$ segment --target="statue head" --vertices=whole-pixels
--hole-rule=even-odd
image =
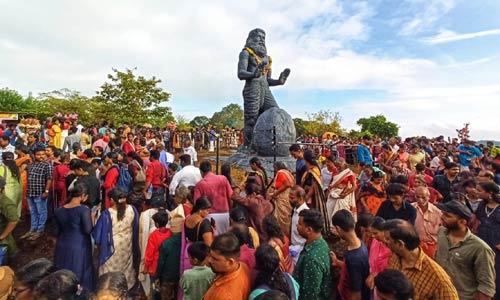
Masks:
[[[266,35],[264,30],[259,28],[256,28],[249,32],[248,38],[247,38],[245,46],[251,48],[258,56],[263,57],[267,55],[267,51],[265,43],[265,35]]]

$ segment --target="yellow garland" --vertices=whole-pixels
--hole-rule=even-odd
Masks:
[[[256,61],[258,65],[260,65],[262,61],[262,60],[251,48],[247,47],[245,49]],[[268,55],[269,61],[269,65],[264,68],[262,73],[265,75],[269,74],[268,73],[272,68],[272,58],[269,56]]]

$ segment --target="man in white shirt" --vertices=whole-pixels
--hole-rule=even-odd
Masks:
[[[191,159],[191,165],[195,165],[195,164],[197,161],[197,152],[193,146],[192,147],[191,142],[190,140],[186,140],[183,144],[184,155],[185,154],[190,155]]]
[[[191,164],[191,155],[185,154],[179,158],[182,169],[175,174],[171,182],[169,187],[169,191],[171,195],[175,195],[175,191],[177,187],[182,186],[188,187],[191,186],[195,186],[202,178],[199,168],[195,167]]]
[[[393,153],[397,153],[399,149],[399,145],[398,147],[396,138],[392,137],[388,140],[388,145],[390,146],[391,150]]]
[[[18,158],[17,157],[17,155],[15,153],[15,148],[14,146],[10,144],[10,137],[5,135],[0,137],[0,165],[3,165],[3,160],[2,162],[1,154],[4,152],[12,152],[14,155],[14,159]]]
[[[309,209],[309,208],[305,202],[305,198],[306,194],[305,190],[299,185],[294,185],[289,194],[289,201],[293,209],[292,217],[291,222],[291,230],[290,253],[292,258],[296,263],[303,248],[306,242],[306,240],[298,233],[297,226],[299,219],[299,214],[302,210]]]

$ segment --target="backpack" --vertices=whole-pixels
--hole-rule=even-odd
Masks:
[[[133,185],[133,178],[130,173],[128,169],[128,167],[118,166],[120,167],[117,167],[119,172],[118,181],[117,179],[116,187],[121,189],[123,191],[128,192],[132,191]]]

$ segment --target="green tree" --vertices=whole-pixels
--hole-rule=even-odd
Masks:
[[[196,116],[191,120],[189,124],[193,127],[196,128],[206,127],[210,122],[210,120],[208,117],[204,116]]]
[[[188,131],[192,129],[192,127],[185,116],[179,114],[176,116],[176,120],[177,128],[182,131]]]
[[[295,127],[297,136],[302,136],[307,134],[306,126],[308,121],[304,120],[300,118],[294,118],[293,120]]]
[[[48,117],[53,117],[59,112],[64,115],[73,114],[78,114],[78,119],[82,124],[89,125],[95,122],[106,120],[110,114],[105,108],[103,103],[94,98],[82,96],[79,92],[67,89],[62,89],[54,91],[39,94],[34,103],[35,110],[39,119],[44,119]]]
[[[163,124],[152,124],[156,126],[164,126],[166,121],[174,119],[169,108],[163,105],[169,101],[170,94],[157,85],[162,81],[153,76],[150,80],[142,76],[136,76],[133,72],[133,70],[127,69],[123,72],[113,68],[113,73],[106,76],[111,82],[105,82],[97,93],[96,100],[100,101],[104,104],[105,108],[110,114],[107,119],[116,123],[126,122],[135,123],[157,122]]]
[[[367,118],[360,118],[357,122],[358,125],[361,126],[361,132],[368,132],[372,134],[372,135],[376,135],[382,138],[388,138],[393,137],[398,135],[399,127],[398,125],[387,120],[385,116],[381,115],[372,116]]]
[[[3,112],[33,112],[34,108],[34,105],[32,97],[25,98],[20,94],[17,91],[6,88],[2,88],[4,89],[0,89],[0,110]]]
[[[308,121],[306,124],[306,131],[310,134],[315,136],[319,136],[326,132],[332,132],[337,135],[342,135],[344,132],[341,127],[340,124],[342,120],[338,112],[332,112],[329,110],[321,110],[315,113],[307,113]]]
[[[240,105],[232,103],[224,107],[221,111],[214,113],[211,119],[210,118],[210,123],[218,128],[229,127],[233,127],[237,129],[243,129],[243,110]]]

